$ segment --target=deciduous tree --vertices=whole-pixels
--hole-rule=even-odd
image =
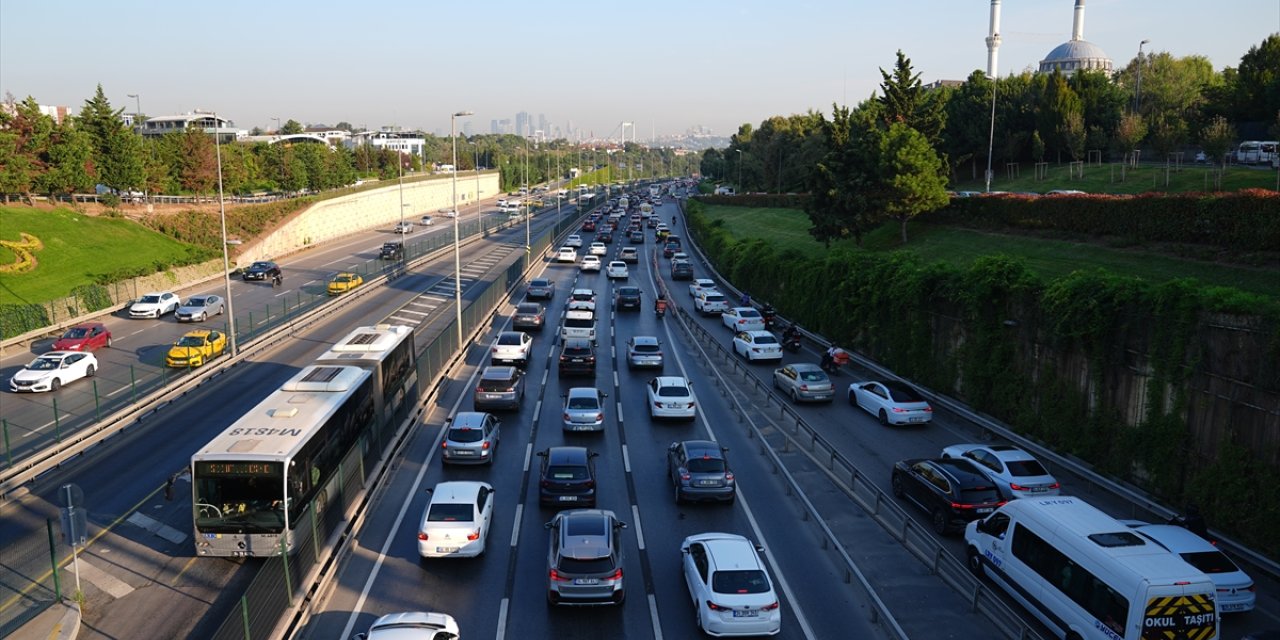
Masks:
[[[885,194],[883,201],[884,210],[893,218],[899,221],[902,244],[907,244],[907,224],[910,219],[920,214],[941,208],[949,202],[942,169],[942,162],[923,134],[902,123],[894,123],[879,141],[879,163]]]

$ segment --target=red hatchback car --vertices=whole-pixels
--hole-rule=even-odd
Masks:
[[[101,323],[83,323],[68,329],[53,345],[53,350],[92,351],[105,347],[110,347],[112,340],[110,331]]]

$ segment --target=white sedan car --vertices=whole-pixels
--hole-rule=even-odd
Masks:
[[[1060,484],[1039,461],[1030,454],[1015,446],[1000,444],[956,444],[942,449],[942,458],[965,458],[975,463],[993,481],[1008,489],[1013,497],[1054,496],[1060,494]]]
[[[602,268],[602,263],[599,256],[595,255],[588,255],[583,257],[580,268],[584,272],[590,271],[599,272]]]
[[[573,235],[568,236],[564,244],[569,247],[580,248],[583,246],[583,241],[580,235],[576,234],[571,234]]]
[[[735,331],[762,331],[767,328],[763,317],[754,307],[731,307],[723,312],[721,316],[723,324],[728,328]]]
[[[677,376],[661,376],[651,379],[646,386],[648,399],[650,418],[677,418],[691,420],[696,419],[696,399],[691,384],[687,379]]]
[[[566,246],[559,248],[555,261],[559,263],[573,263],[577,262],[577,253],[575,249],[571,247]]]
[[[402,612],[384,615],[375,620],[367,632],[354,635],[352,640],[403,640],[407,634],[416,634],[407,637],[423,637],[435,640],[455,640],[460,637],[460,629],[455,619],[447,614],[435,612]]]
[[[1212,543],[1184,527],[1167,524],[1150,524],[1125,521],[1135,532],[1180,557],[1188,564],[1206,574],[1214,583],[1217,590],[1216,602],[1220,613],[1251,612],[1256,606],[1256,592],[1253,579]]]
[[[770,331],[743,331],[736,334],[733,340],[733,348],[735,353],[749,361],[762,360],[781,360],[783,356],[781,345],[778,340]]]
[[[861,383],[851,383],[848,389],[848,399],[850,404],[859,406],[878,419],[882,425],[919,424],[929,423],[932,419],[932,408],[920,393],[908,385],[895,381],[881,382],[874,381]]]
[[[166,314],[176,311],[180,305],[180,298],[172,292],[151,292],[143,295],[129,307],[129,316],[135,318],[158,318]]]
[[[95,376],[98,365],[98,361],[92,353],[75,351],[50,351],[39,356],[13,375],[10,380],[10,387],[13,392],[32,392],[57,391],[62,385],[82,378]]]
[[[606,270],[607,279],[621,279],[626,280],[629,276],[629,271],[627,265],[625,262],[615,260],[608,263]]]
[[[608,251],[608,248],[606,244],[602,242],[592,242],[588,248],[588,253],[592,255],[601,256],[607,255]]]
[[[528,363],[533,339],[528,333],[521,331],[503,331],[497,337],[491,348],[491,364],[514,364],[522,367]]]
[[[432,497],[423,514],[417,534],[419,555],[424,558],[457,557],[475,557],[484,553],[493,512],[493,487],[487,483],[472,481],[439,482],[431,491]]]
[[[689,292],[690,296],[696,298],[702,290],[715,289],[717,284],[712,280],[703,278],[699,278],[689,284]]]
[[[755,545],[746,538],[736,534],[708,532],[686,537],[681,545],[683,575],[695,608],[698,628],[711,636],[775,635],[780,631],[782,619],[780,602]]]

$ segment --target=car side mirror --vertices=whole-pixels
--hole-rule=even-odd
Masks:
[[[599,456],[600,454],[597,452],[592,451],[592,452],[589,453],[589,457],[594,458]]]
[[[677,442],[673,442],[669,445],[668,450],[671,451],[676,451],[678,448],[679,444]]]
[[[363,632],[352,636],[350,640],[366,640],[368,634]]]
[[[548,453],[545,451],[540,451],[535,454],[539,457],[543,457],[543,458],[547,457]]]
[[[550,530],[551,529],[555,528],[555,526],[554,521],[549,521],[545,523],[544,524],[544,529]]]
[[[616,521],[615,524],[615,528],[621,529],[625,529],[629,527],[628,526],[627,523],[620,521]]]

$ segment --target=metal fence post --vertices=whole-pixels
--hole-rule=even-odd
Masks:
[[[134,365],[130,363],[130,384],[132,400],[132,403],[136,403],[137,399],[136,378]]]
[[[97,382],[96,378],[93,382],[93,387],[95,406],[95,421],[101,421],[101,416],[100,397]]]
[[[54,416],[55,436],[55,441],[61,443],[60,426],[60,422],[57,398],[52,398],[52,404]]]
[[[242,595],[241,599],[241,609],[245,640],[250,640],[251,636],[251,631],[248,608],[247,595]]]
[[[54,584],[54,590],[56,599],[61,600],[60,580],[56,556],[56,548],[53,530],[53,518],[46,518],[51,566]]]
[[[0,419],[0,427],[2,427],[7,465],[11,467],[13,464],[7,419]]]

